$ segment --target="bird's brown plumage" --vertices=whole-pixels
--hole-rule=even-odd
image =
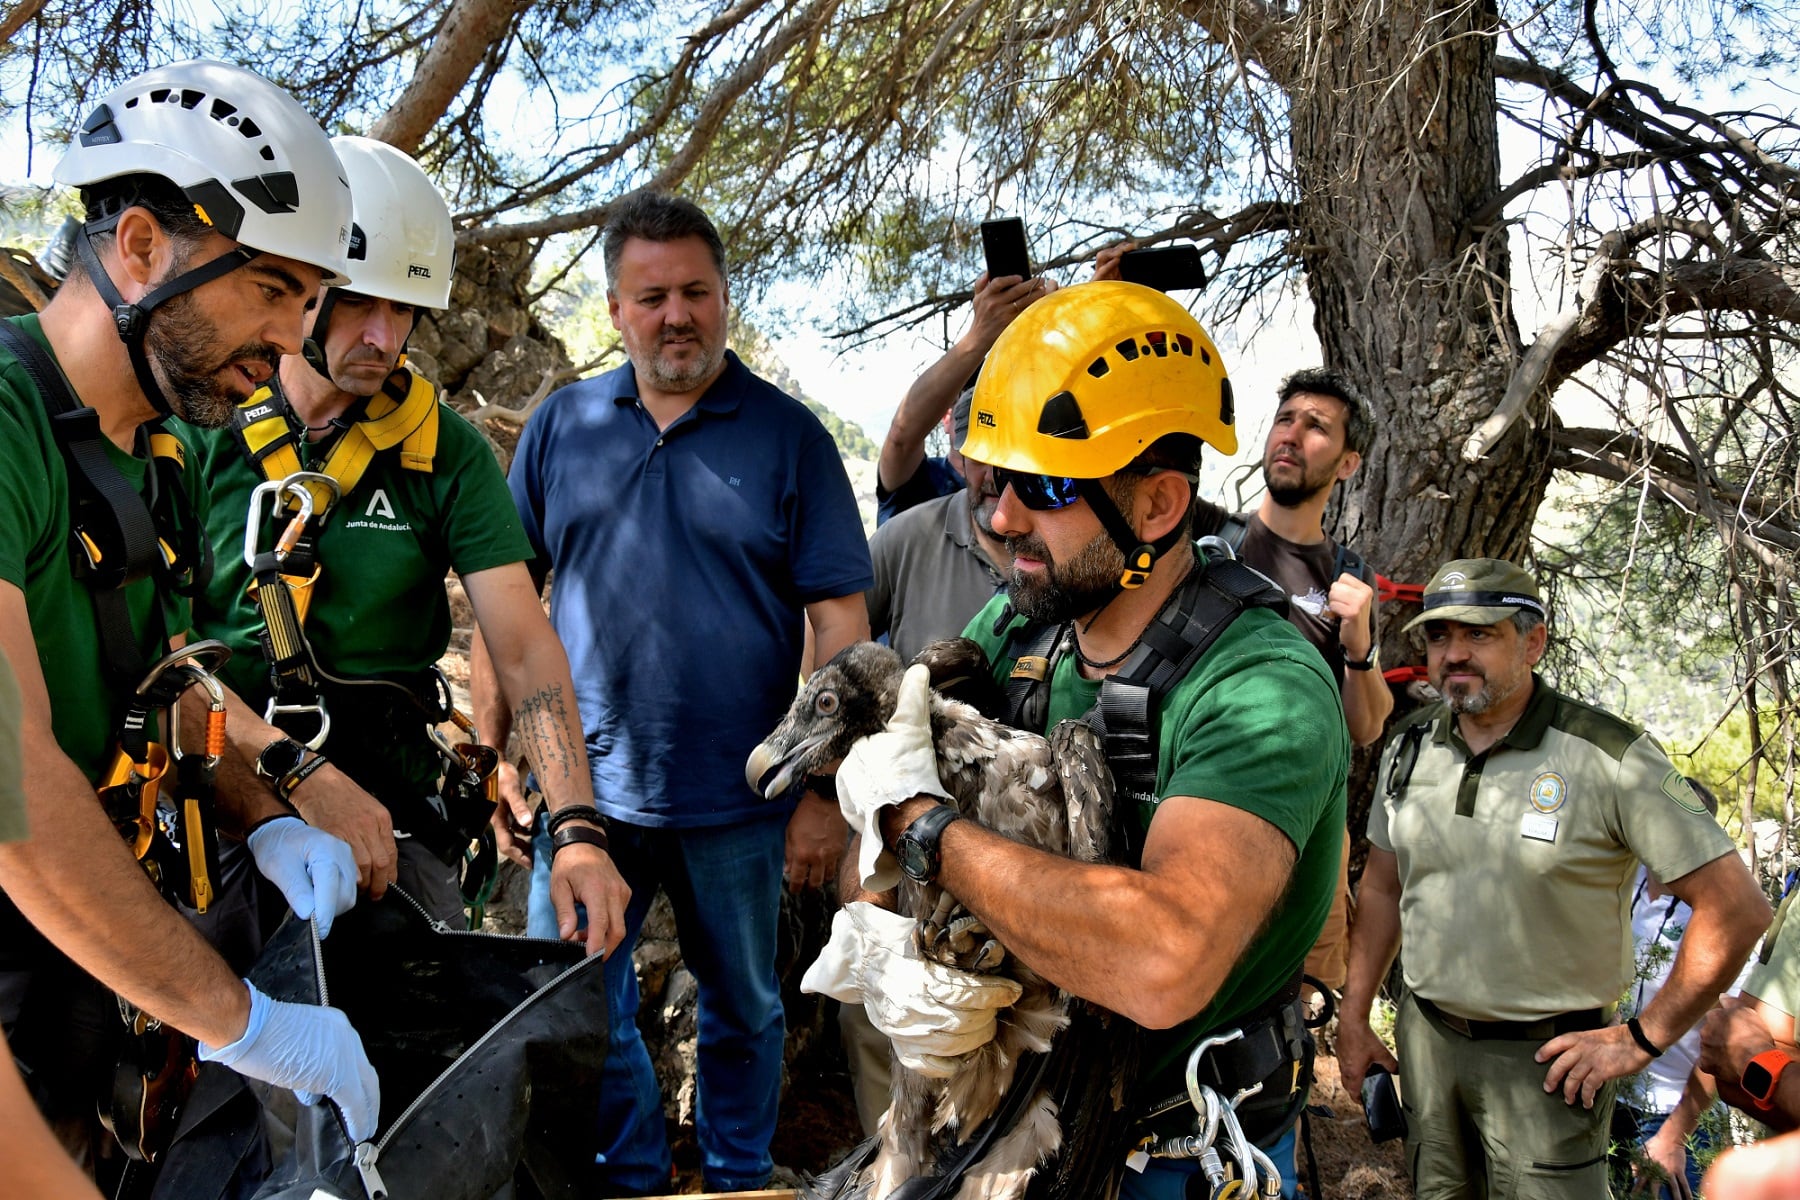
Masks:
[[[895,898],[897,912],[916,918],[915,939],[922,955],[954,967],[1006,975],[1022,984],[1021,999],[1000,1014],[996,1038],[966,1056],[950,1079],[930,1079],[895,1066],[894,1101],[882,1119],[874,1152],[859,1168],[835,1171],[806,1195],[882,1200],[908,1179],[937,1175],[987,1120],[1000,1110],[1029,1055],[1051,1056],[1030,1073],[1031,1095],[1016,1097],[1015,1117],[941,1195],[959,1200],[1010,1200],[1024,1195],[1044,1166],[1058,1164],[1046,1177],[1069,1180],[1070,1139],[1082,1137],[1084,1123],[1116,1136],[1119,1120],[1077,1121],[1072,1108],[1120,1111],[1135,1026],[1067,996],[1006,951],[976,918],[940,888],[903,879]],[[1105,861],[1108,855],[1112,784],[1099,737],[1085,724],[1064,721],[1048,738],[1008,728],[939,693],[932,700],[932,731],[940,780],[961,813],[1017,841],[1087,861]],[[857,739],[882,730],[894,709],[904,668],[896,653],[865,642],[848,648],[814,673],[779,726],[752,755],[746,772],[752,786],[773,797],[808,775],[829,773]],[[972,640],[935,643],[920,654],[938,685],[982,698],[998,697],[987,658]],[[1058,1195],[1102,1196],[1084,1170],[1076,1187]],[[1086,1027],[1081,1039],[1059,1037],[1073,1015]],[[1094,1060],[1085,1066],[1054,1060],[1057,1055]]]

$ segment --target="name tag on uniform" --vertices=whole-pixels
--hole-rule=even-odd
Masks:
[[[1521,833],[1522,837],[1551,842],[1556,842],[1559,821],[1556,817],[1543,813],[1531,812],[1525,814],[1521,822]]]

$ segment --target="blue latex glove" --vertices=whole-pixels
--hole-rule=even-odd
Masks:
[[[319,936],[325,938],[335,917],[355,905],[358,874],[353,852],[347,843],[332,835],[311,827],[297,817],[272,820],[252,832],[246,842],[261,873],[279,888],[296,917],[302,920],[316,920]]]
[[[337,1103],[350,1137],[358,1143],[372,1139],[378,1131],[379,1083],[356,1032],[339,1009],[272,1000],[246,981],[252,1003],[245,1033],[234,1043],[216,1048],[200,1043],[199,1058],[232,1068],[240,1074],[294,1090],[303,1104],[317,1103],[321,1094]]]

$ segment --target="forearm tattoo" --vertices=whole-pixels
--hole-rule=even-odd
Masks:
[[[514,730],[534,768],[541,775],[567,774],[580,778],[585,777],[585,754],[579,739],[570,732],[579,728],[573,709],[560,684],[554,684],[540,689],[523,700],[514,712]]]

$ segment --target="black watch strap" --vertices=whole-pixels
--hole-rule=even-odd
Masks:
[[[905,828],[897,841],[896,854],[904,873],[918,883],[927,884],[936,879],[941,863],[940,843],[943,831],[947,826],[960,818],[961,814],[952,806],[940,803],[919,816]]]
[[[284,802],[291,803],[292,795],[302,783],[327,762],[326,756],[315,751],[305,751],[311,757],[305,757],[301,763],[282,775],[273,785],[278,798]]]
[[[1358,671],[1372,671],[1376,666],[1379,659],[1379,647],[1373,642],[1367,654],[1362,660],[1354,660],[1345,655],[1343,665],[1347,670]]]

